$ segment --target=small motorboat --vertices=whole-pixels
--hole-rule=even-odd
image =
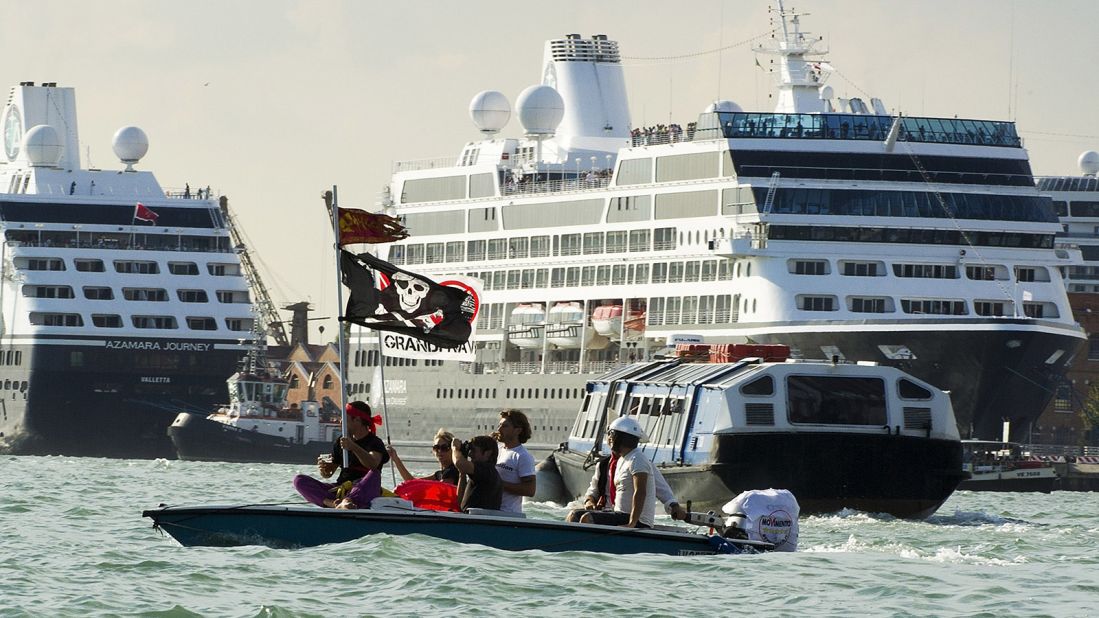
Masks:
[[[376,498],[369,509],[353,510],[324,509],[310,506],[262,505],[162,507],[141,513],[154,521],[154,527],[171,536],[184,546],[225,546],[258,545],[280,548],[309,547],[350,541],[376,534],[402,535],[419,534],[456,542],[476,544],[504,550],[587,551],[615,554],[650,553],[672,555],[692,555],[757,553],[774,549],[771,543],[743,538],[728,538],[719,532],[706,534],[692,532],[686,527],[662,526],[649,530],[528,518],[510,513],[473,509],[471,514],[421,509],[400,498]],[[711,512],[692,514],[692,523],[718,531],[726,530],[725,523]]]
[[[970,478],[961,482],[958,489],[972,491],[1031,492],[1051,493],[1056,487],[1058,476],[1052,463],[1033,458],[1023,450],[1023,446],[1016,443],[994,441],[966,440],[962,442],[963,452],[963,470],[969,473]]]

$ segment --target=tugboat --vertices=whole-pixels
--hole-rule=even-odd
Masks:
[[[333,404],[322,405],[316,401],[304,401],[299,404],[287,405],[288,381],[268,370],[263,348],[257,343],[245,359],[244,366],[227,380],[230,403],[205,416],[188,412],[180,412],[168,429],[168,434],[181,460],[193,460],[268,463],[313,463],[319,454],[329,452],[333,442],[341,430],[339,409]]]
[[[773,487],[783,487],[794,493],[803,513],[833,512],[845,508],[909,518],[927,518],[948,498],[963,478],[961,444],[949,394],[895,368],[864,362],[786,360],[789,350],[780,345],[744,346],[753,356],[745,356],[737,345],[717,352],[729,362],[688,362],[688,357],[638,363],[618,369],[587,383],[585,399],[567,442],[553,454],[568,494],[575,498],[588,488],[596,459],[607,452],[602,437],[611,419],[626,415],[635,416],[648,435],[637,447],[658,466],[677,497],[702,509],[717,507],[743,491]],[[699,346],[681,346],[677,351],[697,357]]]
[[[1058,481],[1058,476],[1052,463],[1033,459],[1024,453],[1022,445],[1016,443],[993,441],[967,440],[962,442],[963,452],[963,468],[971,477],[959,485],[959,490],[1009,492],[1032,492],[1051,493]]]

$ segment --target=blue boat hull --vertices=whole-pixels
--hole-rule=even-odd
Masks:
[[[768,544],[695,534],[687,531],[641,530],[533,519],[413,510],[357,510],[345,511],[307,507],[250,505],[237,507],[231,506],[166,507],[142,512],[143,516],[152,518],[156,527],[186,546],[223,546],[256,545],[291,548],[346,542],[375,534],[405,535],[420,534],[456,542],[476,544],[505,550],[588,551],[616,554],[651,553],[673,555],[701,555],[721,553],[754,553],[771,549]]]

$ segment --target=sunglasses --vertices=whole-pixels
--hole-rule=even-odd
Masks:
[[[451,445],[447,444],[444,444],[436,444],[432,446],[432,449],[437,452],[442,452],[451,450]]]

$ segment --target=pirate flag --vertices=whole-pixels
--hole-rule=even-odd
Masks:
[[[468,341],[471,333],[471,322],[476,313],[476,299],[472,293],[461,288],[441,285],[421,275],[406,271],[368,254],[356,255],[341,249],[341,266],[343,282],[351,291],[344,315],[340,320],[379,330],[385,330],[403,334],[446,349],[458,348]],[[381,285],[376,285],[371,268],[377,273]]]

